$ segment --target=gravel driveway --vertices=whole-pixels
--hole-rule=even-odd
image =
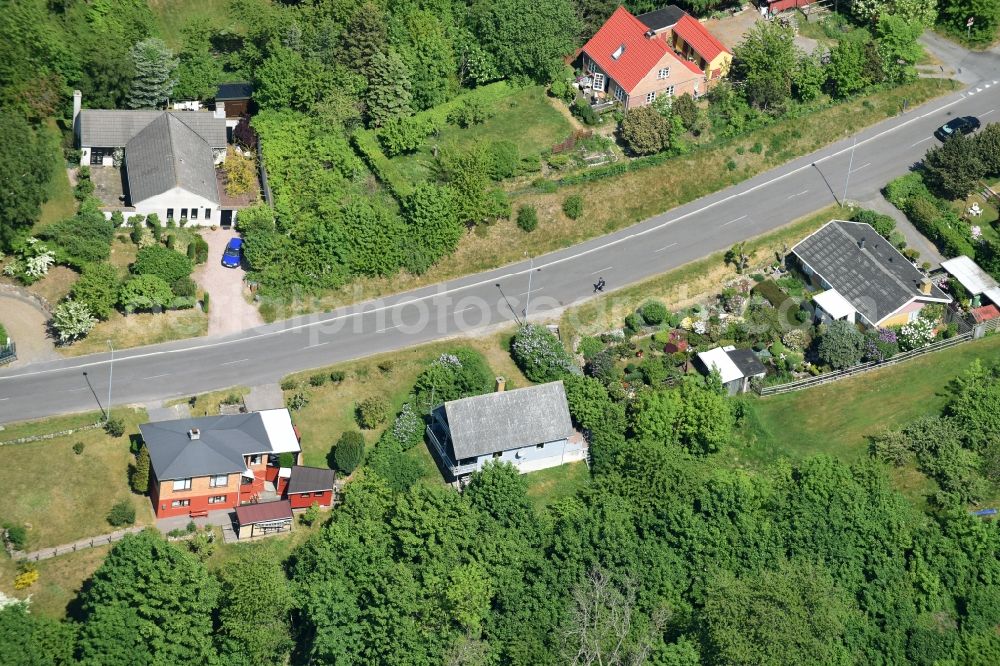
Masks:
[[[242,268],[233,269],[223,267],[221,263],[222,255],[229,239],[237,235],[234,231],[221,229],[214,231],[206,229],[201,234],[210,247],[207,263],[198,267],[193,276],[198,285],[210,295],[208,336],[230,334],[261,325],[263,321],[255,306],[249,303],[244,295],[248,293],[243,281],[244,272]]]

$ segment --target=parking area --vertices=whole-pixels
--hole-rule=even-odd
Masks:
[[[17,360],[7,367],[18,367],[34,362],[50,360],[59,358],[52,339],[47,333],[48,314],[38,307],[16,296],[0,294],[0,321],[17,347]]]
[[[242,268],[226,268],[221,265],[222,256],[229,239],[237,235],[234,231],[221,229],[213,231],[207,229],[201,233],[209,246],[209,254],[207,262],[195,270],[194,279],[203,290],[210,295],[208,335],[213,336],[234,333],[261,325],[263,321],[256,307],[247,300],[248,291],[243,280],[244,272]]]

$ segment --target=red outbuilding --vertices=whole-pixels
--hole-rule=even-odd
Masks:
[[[286,495],[293,509],[301,509],[308,508],[315,502],[321,506],[328,507],[332,505],[333,501],[335,474],[333,470],[321,468],[301,466],[291,467],[291,471],[287,487]]]

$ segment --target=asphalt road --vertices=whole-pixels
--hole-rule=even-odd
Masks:
[[[988,75],[961,92],[911,110],[801,159],[618,232],[524,262],[415,291],[322,314],[293,319],[220,338],[200,338],[117,352],[113,370],[113,405],[151,402],[234,386],[272,382],[290,373],[511,323],[526,308],[530,282],[531,319],[544,319],[554,311],[593,297],[592,284],[604,276],[608,292],[664,272],[730,246],[737,241],[765,233],[844,198],[850,163],[849,200],[866,200],[891,179],[906,172],[933,144],[932,131],[953,115],[977,115],[985,123],[1000,121],[1000,70],[991,54],[977,74]],[[98,408],[106,403],[110,372],[109,353],[30,365],[0,372],[0,423]]]

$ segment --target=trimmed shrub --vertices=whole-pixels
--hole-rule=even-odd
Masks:
[[[641,306],[639,309],[640,314],[647,325],[658,325],[664,322],[667,318],[669,313],[666,307],[663,303],[656,301],[649,301]]]
[[[547,382],[582,373],[558,338],[546,328],[536,325],[527,325],[520,328],[513,338],[511,345],[511,352],[514,360],[527,378],[534,382]]]
[[[279,467],[287,468],[291,468],[295,463],[295,455],[290,452],[281,452],[278,457]]]
[[[895,220],[890,216],[873,211],[864,209],[860,209],[853,214],[852,221],[869,224],[883,237],[891,240],[890,237],[895,230],[896,226]]]
[[[840,369],[854,366],[861,361],[864,351],[864,337],[854,324],[843,320],[838,320],[831,323],[819,341],[817,352],[820,360],[835,369]]]
[[[332,371],[329,376],[331,382],[338,383],[343,381],[346,377],[346,373],[342,371]]]
[[[605,349],[605,345],[599,338],[587,336],[581,339],[578,345],[577,351],[581,354],[586,361],[590,360]]]
[[[524,232],[530,232],[537,228],[538,222],[537,212],[534,206],[526,205],[528,206],[522,206],[518,209],[517,218],[517,224]]]
[[[336,445],[333,456],[337,469],[346,474],[351,474],[362,462],[364,455],[364,446],[365,444],[363,434],[357,431],[346,431],[341,436]]]
[[[81,455],[85,448],[85,444],[79,441],[74,443],[72,447],[73,450],[76,455]]]
[[[120,418],[112,417],[107,419],[103,427],[107,434],[112,437],[119,438],[124,435],[124,423]]]
[[[576,220],[582,215],[584,202],[582,195],[574,194],[566,197],[563,202],[562,209],[565,215],[572,220]]]
[[[107,319],[118,300],[119,284],[118,272],[114,267],[106,263],[86,264],[80,277],[73,286],[71,293],[74,299],[85,304],[93,315],[101,319]]]
[[[27,542],[27,531],[24,526],[11,523],[4,523],[3,528],[6,532],[7,538],[15,549],[19,550],[23,550]]]
[[[117,527],[134,524],[135,520],[135,509],[132,503],[126,499],[122,499],[115,503],[112,507],[107,516],[107,520],[110,525]]]
[[[387,419],[389,415],[389,406],[387,400],[380,396],[370,396],[357,405],[357,410],[356,419],[360,427],[364,429],[373,429],[384,423]]]
[[[309,384],[314,387],[319,387],[324,385],[328,381],[329,377],[328,375],[322,373],[318,373],[310,376],[309,380]]]
[[[194,269],[191,262],[184,254],[157,245],[139,249],[136,260],[131,267],[131,272],[136,275],[154,275],[160,278],[168,285],[172,284],[182,278],[189,277]]]

